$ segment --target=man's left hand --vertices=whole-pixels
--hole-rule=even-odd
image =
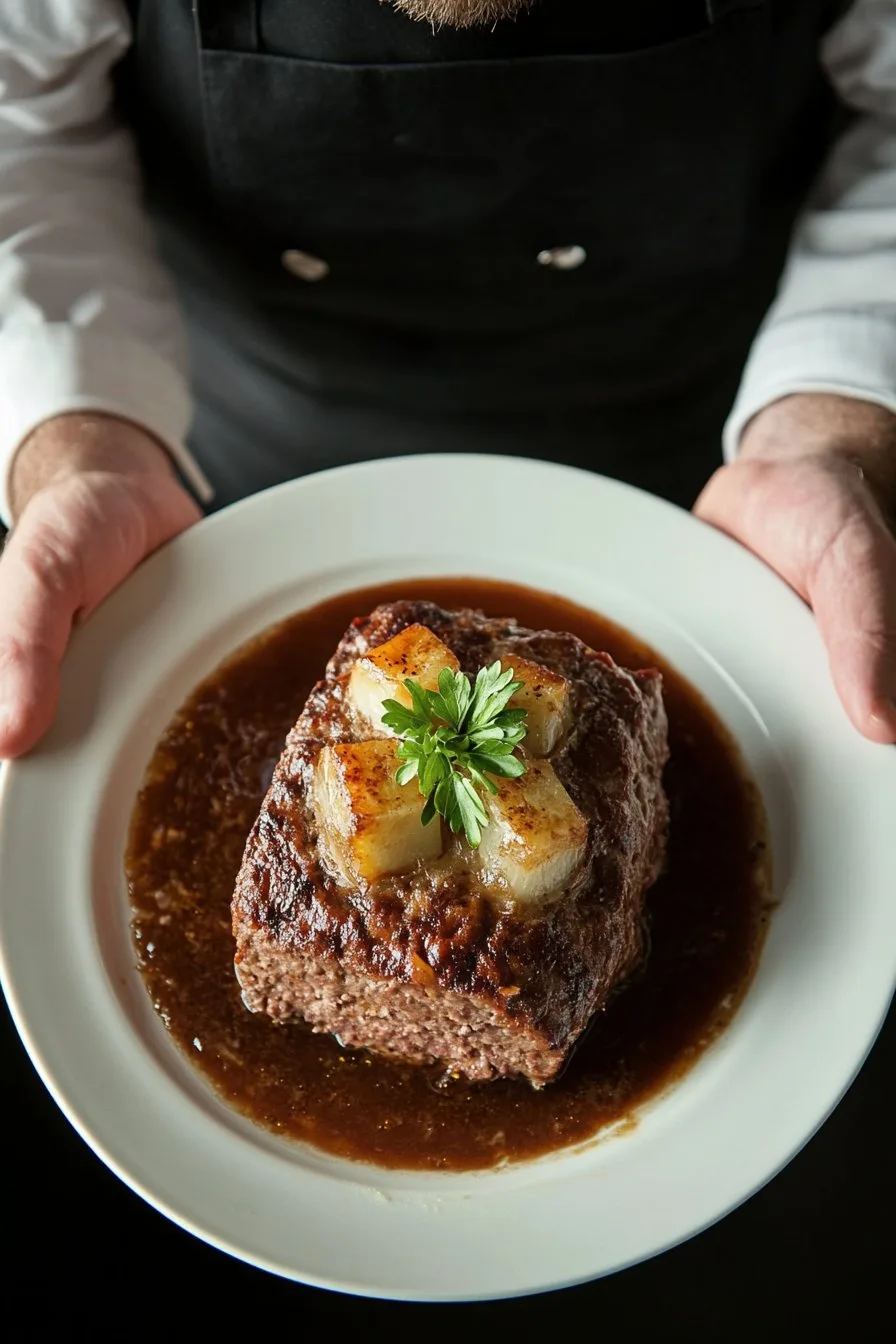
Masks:
[[[893,530],[896,513],[896,415],[869,403],[833,395],[805,394],[786,397],[768,406],[751,421],[743,436],[738,459],[714,473],[695,505],[697,515],[739,540],[773,568],[813,609],[827,650],[834,683],[852,722],[868,739],[886,743],[896,742],[896,541]]]

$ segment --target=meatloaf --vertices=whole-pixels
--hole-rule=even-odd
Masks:
[[[520,1075],[540,1087],[557,1077],[589,1022],[630,975],[645,952],[645,895],[664,864],[668,811],[661,778],[668,751],[661,676],[655,669],[628,672],[569,633],[533,630],[471,610],[448,611],[423,601],[396,601],[352,622],[290,733],[246,846],[232,904],[236,973],[246,1007],[281,1022],[298,1019],[350,1046],[444,1067],[446,1073],[475,1081]],[[478,850],[438,820],[422,827],[417,783],[395,784],[397,739],[382,724],[382,702],[408,674],[432,686],[442,665],[470,674],[498,660],[524,682],[514,702],[528,708],[529,733],[518,749],[528,768],[519,779],[502,781]]]

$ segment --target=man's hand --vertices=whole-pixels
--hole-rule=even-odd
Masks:
[[[716,471],[695,505],[696,514],[745,544],[782,576],[813,609],[825,643],[836,688],[854,725],[875,742],[896,742],[896,541],[892,532],[896,507],[896,415],[868,403],[834,396],[790,395],[764,409],[747,427],[737,461]]]
[[[12,471],[11,500],[15,524],[0,561],[0,758],[16,757],[31,748],[50,725],[56,708],[60,664],[74,621],[96,607],[149,553],[200,518],[200,511],[176,480],[166,453],[152,437],[128,422],[100,415],[71,414],[56,417],[38,428],[19,450]]]

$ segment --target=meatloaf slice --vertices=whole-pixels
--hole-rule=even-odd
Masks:
[[[664,862],[668,811],[661,778],[668,751],[661,678],[655,669],[629,673],[570,634],[532,630],[470,610],[445,611],[427,602],[401,601],[379,607],[348,629],[288,738],[246,847],[232,904],[236,972],[246,1007],[281,1021],[301,1018],[316,1031],[334,1033],[344,1044],[443,1067],[472,1081],[519,1075],[540,1086],[556,1078],[590,1020],[635,967],[644,952],[644,897]],[[412,626],[442,642],[453,665],[473,675],[484,664],[524,665],[565,688],[567,710],[548,732],[542,719],[537,739],[543,759],[529,762],[533,788],[541,773],[581,825],[571,861],[554,870],[555,886],[522,900],[482,855],[444,830],[441,854],[423,853],[405,870],[392,873],[334,865],[314,787],[323,759],[343,764],[360,741],[386,739],[373,755],[393,758],[386,730],[358,710],[358,692],[349,693],[352,668]]]

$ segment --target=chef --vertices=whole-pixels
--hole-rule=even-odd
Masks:
[[[92,609],[143,557],[217,505],[304,472],[372,456],[455,450],[540,456],[619,476],[685,504],[753,549],[814,607],[843,705],[860,732],[882,743],[896,740],[896,186],[896,2],[889,0],[209,0],[0,0],[0,506],[12,532],[0,565],[0,757],[26,752],[52,721],[62,655],[74,620]]]

